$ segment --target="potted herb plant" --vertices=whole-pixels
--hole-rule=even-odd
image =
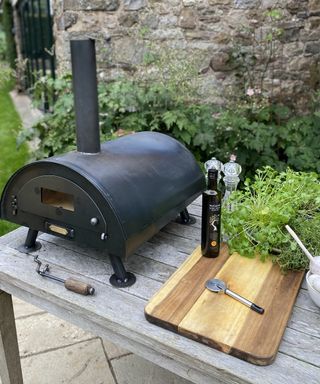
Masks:
[[[308,260],[286,230],[284,225],[289,224],[296,232],[314,255],[320,255],[320,238],[318,231],[320,227],[320,182],[319,175],[312,173],[296,172],[288,168],[285,172],[278,172],[268,166],[257,171],[255,177],[252,181],[246,180],[244,188],[233,193],[228,200],[228,206],[232,206],[231,210],[224,207],[222,215],[223,230],[228,239],[228,244],[231,252],[237,252],[241,255],[249,257],[259,256],[262,261],[269,257],[278,264],[283,272],[290,270],[299,270],[307,268]]]

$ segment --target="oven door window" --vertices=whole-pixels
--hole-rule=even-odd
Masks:
[[[44,204],[55,207],[64,209],[70,211],[74,212],[75,211],[74,202],[74,196],[70,194],[45,188],[41,188],[41,202]]]

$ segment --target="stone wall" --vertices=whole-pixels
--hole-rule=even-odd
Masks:
[[[311,90],[319,89],[320,75],[319,67],[320,53],[320,0],[163,0],[67,0],[61,1],[53,0],[57,63],[60,71],[70,68],[69,38],[91,37],[97,39],[99,70],[102,77],[113,78],[119,75],[134,76],[139,73],[148,53],[153,50],[174,51],[176,59],[184,62],[188,61],[197,68],[198,74],[196,79],[203,97],[212,99],[216,102],[223,102],[228,89],[233,91],[233,86],[238,83],[242,84],[240,91],[246,92],[250,86],[256,92],[266,92],[273,97],[295,105],[301,110],[309,107]],[[281,10],[281,17],[277,14],[267,13],[271,9]],[[244,56],[247,61],[245,65],[243,61]],[[247,81],[243,86],[241,80]]]

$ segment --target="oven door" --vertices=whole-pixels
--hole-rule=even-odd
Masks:
[[[19,210],[25,213],[30,213],[44,218],[44,226],[43,231],[54,234],[58,236],[71,238],[78,237],[77,232],[85,233],[94,232],[100,237],[107,233],[107,223],[101,211],[91,196],[82,188],[73,182],[60,176],[52,175],[43,175],[31,179],[21,187],[17,195]]]

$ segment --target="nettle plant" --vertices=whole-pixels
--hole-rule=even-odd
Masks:
[[[168,87],[160,82],[145,83],[123,78],[112,82],[99,84],[98,89],[101,135],[103,140],[111,139],[127,132],[147,130],[152,130],[170,134],[187,145],[192,145],[192,141],[198,127],[202,106],[190,104],[181,96],[180,90],[176,89],[173,83]],[[35,84],[33,91],[34,99],[41,102],[44,94],[54,102],[53,110],[29,130],[22,130],[17,141],[20,143],[26,140],[37,140],[39,144],[38,150],[33,153],[37,159],[68,151],[75,148],[75,117],[74,112],[71,75],[67,74],[58,79],[42,78]]]

